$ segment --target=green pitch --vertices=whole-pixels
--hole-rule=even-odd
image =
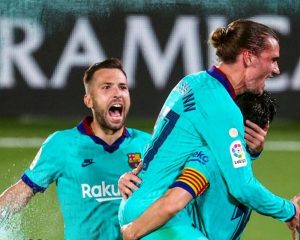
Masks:
[[[290,198],[295,194],[300,192],[299,180],[300,158],[300,122],[274,122],[269,132],[267,140],[266,149],[261,158],[254,165],[254,170],[257,177],[263,184],[273,192],[283,197]],[[54,183],[45,193],[36,195],[25,209],[10,222],[10,225],[6,226],[6,231],[12,231],[17,236],[14,240],[26,240],[30,239],[51,240],[63,239],[63,225],[55,190]],[[27,137],[31,138],[35,137],[44,138],[53,131],[66,128],[72,127],[77,124],[79,120],[57,120],[41,119],[37,120],[27,119],[20,120],[6,119],[0,119],[0,138],[7,137]],[[23,172],[25,168],[29,166],[39,147],[24,148],[0,147],[0,192],[2,192],[9,186],[15,183]],[[290,239],[291,234],[285,224],[268,217],[253,213],[243,238],[245,240],[286,239]],[[137,120],[129,119],[127,125],[130,127],[136,127],[151,132],[154,120],[141,119]],[[274,141],[282,141],[280,147],[273,147]],[[0,240],[4,239],[3,238],[3,226],[0,226]],[[286,149],[290,146],[294,146],[287,151],[281,149]]]

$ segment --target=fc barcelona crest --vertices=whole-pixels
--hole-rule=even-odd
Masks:
[[[137,167],[141,160],[141,154],[139,153],[131,153],[127,154],[128,158],[128,162],[129,166],[133,169]]]

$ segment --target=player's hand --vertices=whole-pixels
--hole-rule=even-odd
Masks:
[[[124,174],[119,178],[118,185],[119,190],[123,198],[126,199],[132,194],[132,191],[137,189],[139,188],[135,185],[141,183],[141,179],[136,176],[140,171],[142,168],[142,163],[140,163],[137,168],[135,168],[132,172],[128,172]]]
[[[245,139],[251,153],[256,154],[254,153],[259,153],[263,150],[265,139],[266,136],[269,128],[269,124],[263,129],[258,126],[258,125],[254,123],[249,120],[246,120],[245,131]]]
[[[297,195],[291,199],[291,200],[295,207],[296,211],[296,213],[293,219],[289,222],[287,224],[289,228],[292,232],[292,239],[296,239],[296,237],[299,227],[299,218],[300,210],[298,204],[300,200],[300,194]]]
[[[131,230],[132,230],[132,223],[131,223],[124,225],[121,229],[121,231],[123,235],[123,240],[135,240],[139,239],[135,237]]]

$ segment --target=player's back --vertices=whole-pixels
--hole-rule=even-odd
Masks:
[[[162,109],[155,125],[150,144],[147,147],[143,162],[143,168],[139,176],[142,180],[140,187],[134,194],[137,199],[140,194],[144,196],[145,194],[155,196],[155,195],[159,196],[164,193],[181,171],[185,161],[188,157],[192,150],[200,146],[201,144],[199,134],[193,125],[191,118],[191,112],[196,109],[196,100],[192,91],[192,84],[189,83],[189,79],[185,82],[191,85],[187,85],[185,90],[180,82],[173,90],[169,96]]]
[[[227,100],[232,101],[225,89],[217,80],[211,77],[208,73],[203,71],[186,77],[178,83],[176,87],[172,90],[163,107],[156,122],[150,143],[144,155],[143,165],[143,169],[139,175],[142,181],[139,187],[127,201],[122,203],[119,215],[121,224],[125,224],[131,221],[141,214],[147,207],[164,193],[175,180],[181,172],[184,165],[189,156],[199,148],[206,143],[202,136],[202,132],[205,126],[198,124],[198,119],[205,118],[205,113],[201,110],[204,105],[211,107],[211,103],[206,100],[205,96],[211,95],[211,93],[219,99],[224,97],[225,101]]]

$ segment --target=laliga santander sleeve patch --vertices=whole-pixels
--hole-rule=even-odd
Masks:
[[[243,146],[240,140],[235,140],[237,141],[233,141],[230,146],[230,152],[234,168],[238,168],[243,167],[247,165],[247,161],[245,153],[245,151],[243,148]]]

